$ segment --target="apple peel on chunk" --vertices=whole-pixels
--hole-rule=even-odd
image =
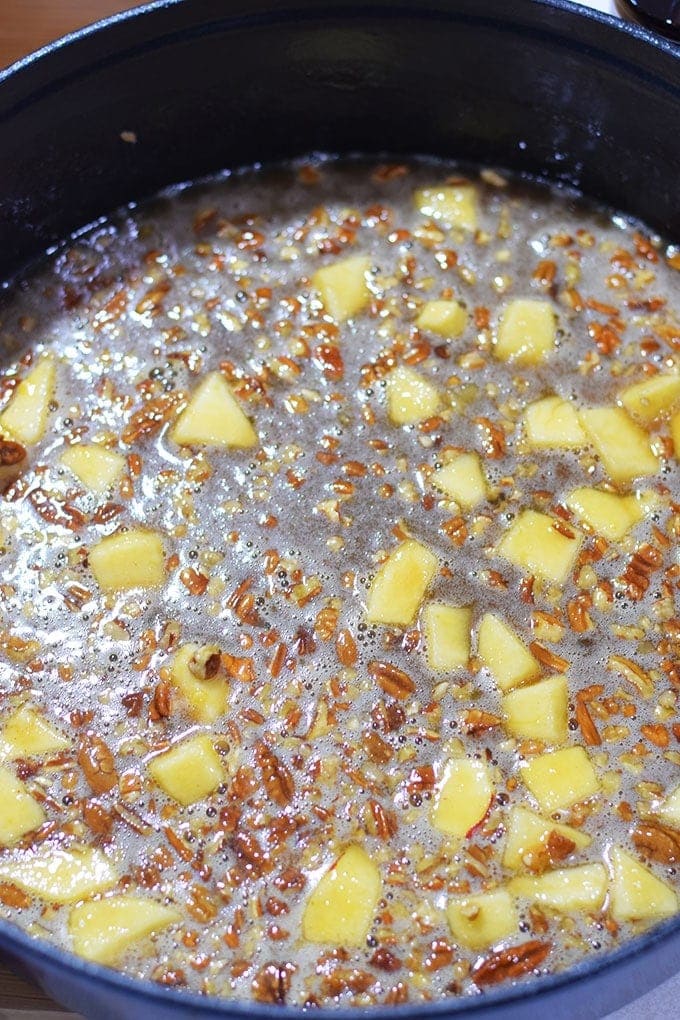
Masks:
[[[493,800],[494,790],[491,770],[485,762],[462,758],[450,760],[447,765],[438,792],[432,814],[432,825],[439,830],[460,838],[470,838],[479,824],[486,816]]]

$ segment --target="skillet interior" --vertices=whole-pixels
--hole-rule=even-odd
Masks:
[[[673,128],[680,104],[680,60],[673,44],[654,41],[641,30],[622,27],[560,0],[485,0],[374,1],[371,5],[345,0],[326,5],[313,0],[282,4],[256,0],[167,0],[80,33],[0,75],[0,280],[9,278],[50,245],[125,202],[152,193],[169,183],[195,178],[223,167],[292,156],[311,151],[421,152],[467,159],[573,183],[592,197],[635,214],[674,240],[680,239],[680,210],[676,171],[680,161],[680,138]],[[452,1014],[466,1008],[479,1017],[526,1017],[551,1009],[556,1016],[599,1016],[669,975],[680,963],[680,922],[675,920],[603,961],[588,961],[568,974],[474,1001],[395,1010],[399,1015]],[[148,1016],[271,1015],[267,1007],[216,1004],[143,985],[38,945],[6,924],[0,926],[0,945],[65,1005],[97,1018],[118,1017],[143,1008]],[[136,145],[121,139],[121,132],[135,132]]]

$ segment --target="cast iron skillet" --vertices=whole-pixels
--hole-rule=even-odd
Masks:
[[[680,50],[673,45],[562,0],[371,0],[163,0],[68,37],[0,74],[0,281],[9,279],[45,250],[100,216],[171,183],[192,179],[223,168],[317,151],[423,153],[472,160],[575,184],[590,196],[634,214],[675,241],[680,241]],[[620,1006],[680,969],[680,919],[676,918],[605,958],[594,955],[569,972],[474,998],[371,1011],[376,1020],[440,1018],[464,1014],[476,1020],[597,1017]],[[9,959],[64,1005],[97,1020],[221,1017],[270,1019],[293,1010],[205,999],[142,982],[73,958],[0,922],[0,947]],[[357,1012],[334,1011],[337,1020],[356,1020]]]

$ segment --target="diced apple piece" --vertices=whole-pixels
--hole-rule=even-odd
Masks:
[[[677,412],[673,417],[671,421],[671,433],[674,449],[676,459],[680,459],[680,412]]]
[[[92,492],[98,495],[108,492],[115,484],[121,476],[125,467],[125,459],[123,455],[96,444],[77,444],[66,448],[60,458],[60,463],[76,476],[81,483]]]
[[[461,838],[465,837],[485,816],[490,806],[494,792],[491,772],[488,765],[483,761],[461,758],[450,760],[446,767],[432,814],[432,823],[435,828]]]
[[[543,398],[529,404],[526,409],[524,423],[527,441],[533,449],[570,449],[586,446],[587,437],[580,423],[577,410],[572,404],[556,395]]]
[[[450,672],[467,666],[470,655],[470,635],[472,612],[471,606],[454,606],[441,603],[430,603],[424,608],[423,618],[426,648],[426,660],[429,668],[435,672]]]
[[[258,437],[249,419],[234,395],[227,382],[218,370],[207,374],[192,394],[187,405],[178,418],[169,436],[179,446],[206,446],[220,448],[248,448],[257,444]]]
[[[437,389],[427,378],[408,366],[398,366],[387,377],[387,400],[388,414],[392,423],[399,426],[414,424],[435,415],[441,406],[441,398]]]
[[[497,547],[497,553],[508,561],[540,579],[562,585],[567,579],[573,567],[583,539],[582,534],[575,529],[544,514],[533,510],[523,510],[502,537]]]
[[[556,334],[556,316],[551,304],[547,301],[532,299],[515,299],[506,306],[499,321],[494,352],[496,357],[504,361],[513,361],[519,364],[535,364],[541,362],[554,350]]]
[[[393,551],[377,571],[368,593],[366,615],[368,622],[404,626],[412,622],[417,613],[426,591],[437,570],[438,560],[434,553],[421,543],[413,539],[406,539]]]
[[[563,675],[554,675],[529,686],[519,688],[508,693],[503,697],[502,704],[506,727],[509,733],[522,739],[541,740],[549,744],[563,743],[568,737],[568,702],[569,696],[567,680]]]
[[[156,783],[172,798],[185,806],[192,804],[207,797],[226,779],[226,773],[221,760],[210,738],[206,733],[178,742],[168,750],[152,758],[148,766],[149,772]]]
[[[192,672],[189,665],[200,646],[192,643],[180,647],[173,658],[170,670],[170,680],[174,687],[180,692],[187,704],[190,714],[196,721],[209,724],[215,722],[227,709],[229,697],[229,688],[224,678],[220,676],[210,679],[201,679]]]
[[[526,898],[544,907],[563,913],[571,913],[575,911],[597,911],[602,907],[607,893],[608,877],[605,867],[599,863],[592,863],[548,871],[540,875],[514,877],[508,884],[509,891],[515,895]]]
[[[613,847],[609,853],[612,870],[612,880],[610,892],[610,909],[612,917],[619,922],[666,917],[678,912],[678,900],[675,891],[667,884],[658,878],[643,864],[621,847]]]
[[[597,794],[601,788],[589,756],[584,748],[578,745],[536,756],[525,763],[521,769],[521,777],[543,812],[548,813],[568,808]]]
[[[25,786],[10,769],[0,765],[0,846],[13,846],[22,836],[40,826],[45,819],[45,815],[41,806],[28,792]]]
[[[624,389],[619,395],[619,399],[629,414],[645,423],[650,423],[665,413],[674,410],[680,402],[680,374],[659,374]]]
[[[467,315],[465,308],[458,302],[454,300],[434,300],[426,303],[421,310],[416,322],[419,329],[450,339],[454,339],[460,336],[466,327]]]
[[[0,416],[0,434],[7,433],[13,439],[25,445],[33,445],[41,440],[46,430],[50,402],[53,398],[56,384],[56,368],[54,360],[51,355],[45,355],[25,378],[18,384],[9,403]]]
[[[151,899],[133,895],[114,895],[102,899],[81,904],[71,910],[68,921],[68,928],[72,941],[73,951],[84,959],[102,964],[114,964],[127,949],[153,933],[160,931],[181,919],[180,913]]]
[[[671,826],[680,829],[680,786],[676,786],[660,803],[655,806],[655,814],[665,822]]]
[[[326,266],[317,270],[312,277],[312,286],[319,294],[327,313],[337,322],[342,322],[353,317],[368,304],[370,297],[366,276],[370,268],[371,259],[362,255],[354,255]]]
[[[520,919],[513,899],[506,889],[499,888],[488,892],[475,895],[450,897],[447,903],[447,917],[452,934],[458,943],[471,950],[484,950],[517,931]]]
[[[307,899],[302,920],[302,930],[304,939],[309,942],[345,946],[363,947],[382,891],[382,882],[379,869],[363,848],[357,845],[350,845],[322,877]]]
[[[519,804],[511,809],[507,823],[507,832],[502,863],[504,867],[514,870],[524,869],[532,861],[549,854],[549,842],[553,833],[574,844],[574,852],[591,844],[591,837],[578,829],[543,818]]]
[[[601,459],[605,470],[614,482],[625,484],[636,478],[657,473],[659,466],[659,460],[652,450],[648,434],[628,416],[621,407],[596,407],[583,410],[580,414],[581,422]]]
[[[566,504],[570,510],[594,531],[611,541],[617,541],[624,537],[627,532],[651,513],[658,502],[658,498],[654,492],[642,492],[623,496],[589,487],[582,487],[572,491],[566,499]]]
[[[152,588],[161,586],[165,580],[165,560],[163,546],[159,535],[155,532],[143,529],[135,529],[106,537],[90,549],[88,559],[90,568],[96,581],[103,590],[113,592],[137,588]]]
[[[488,612],[480,622],[478,633],[477,648],[478,656],[489,671],[500,690],[504,692],[510,690],[539,675],[541,671],[540,664],[521,640],[502,619]]]
[[[488,483],[479,456],[475,453],[464,453],[456,457],[434,472],[432,476],[432,484],[445,495],[456,502],[464,510],[472,509],[486,498],[488,493]]]
[[[50,902],[61,904],[72,903],[108,889],[117,884],[118,876],[111,862],[101,850],[92,847],[80,846],[64,849],[51,845],[42,845],[38,850],[31,852],[24,851],[14,857],[0,860],[0,881],[9,881],[29,894]]]
[[[40,713],[28,705],[22,705],[9,717],[0,734],[0,756],[7,758],[28,758],[55,752],[70,747],[72,743]]]
[[[423,214],[450,227],[454,227],[472,231],[476,230],[477,224],[477,191],[474,185],[469,183],[421,189],[415,192],[414,199],[417,209]]]

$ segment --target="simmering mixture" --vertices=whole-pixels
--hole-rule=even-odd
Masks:
[[[680,612],[680,494],[680,252],[626,219],[591,207],[572,195],[432,161],[382,166],[319,160],[272,170],[237,173],[129,209],[77,238],[2,298],[0,332],[4,361],[0,383],[0,894],[2,915],[38,937],[137,976],[212,995],[303,1005],[400,1003],[471,994],[600,955],[677,911],[680,850]]]

